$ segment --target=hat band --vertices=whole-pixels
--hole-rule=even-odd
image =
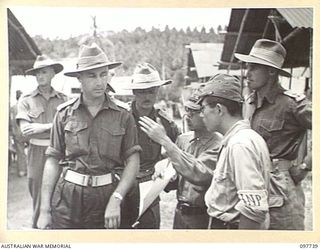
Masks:
[[[134,74],[132,77],[132,83],[139,83],[154,82],[161,81],[160,77],[158,73],[159,72],[154,71],[149,74]]]
[[[45,60],[43,61],[36,61],[34,64],[33,68],[40,68],[52,66],[54,64],[56,64],[51,60]]]
[[[281,68],[284,62],[284,56],[273,51],[268,50],[261,48],[252,48],[252,50],[250,52],[250,56],[252,56],[261,59],[274,65],[279,68]]]
[[[101,53],[95,56],[82,57],[78,59],[77,68],[78,69],[82,69],[90,67],[95,65],[100,64],[108,63],[108,59],[105,54]]]

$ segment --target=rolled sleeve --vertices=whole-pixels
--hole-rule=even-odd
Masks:
[[[57,112],[54,118],[50,135],[50,145],[47,149],[45,154],[47,155],[45,156],[50,156],[56,158],[56,159],[60,159],[64,158],[65,154],[65,148],[64,135],[61,120],[61,113]]]
[[[57,159],[62,159],[64,155],[59,151],[51,146],[49,146],[46,150],[45,155],[49,157],[53,157]]]
[[[141,146],[140,145],[136,145],[126,151],[125,153],[124,151],[124,159],[126,159],[133,154],[137,152],[141,152],[142,150]]]
[[[292,112],[303,127],[307,129],[312,129],[312,104],[309,100],[305,99],[304,100],[293,108],[293,112]]]
[[[29,122],[31,122],[31,120],[28,114],[28,105],[25,98],[24,98],[18,101],[17,111],[17,114],[15,118],[18,124],[19,124],[18,121],[21,120],[25,120]]]
[[[137,128],[133,117],[129,112],[125,130],[125,134],[124,139],[122,143],[122,154],[123,160],[127,159],[128,157],[137,152],[141,152],[143,150],[142,149],[138,142]]]

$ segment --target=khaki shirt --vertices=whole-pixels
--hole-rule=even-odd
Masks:
[[[244,117],[250,119],[252,128],[260,134],[265,140],[268,146],[270,152],[271,158],[279,158],[289,160],[293,160],[297,158],[299,147],[307,130],[312,128],[312,111],[311,102],[307,100],[304,96],[295,95],[290,92],[283,89],[279,84],[269,86],[271,87],[263,93],[253,94],[247,99],[245,104],[247,107]]]
[[[59,108],[54,120],[50,140],[50,145],[45,154],[60,160],[71,162],[69,166],[74,170],[82,174],[99,175],[105,174],[111,172],[116,169],[124,170],[124,161],[133,153],[141,151],[141,147],[138,145],[137,130],[134,120],[131,114],[123,108],[118,106],[106,95],[103,105],[94,118],[83,103],[81,96],[64,104]]]
[[[239,215],[242,214],[248,218],[259,223],[265,222],[268,209],[269,174],[271,163],[267,146],[262,137],[250,128],[249,120],[241,120],[234,124],[224,136],[221,147],[216,168],[214,171],[212,183],[205,196],[205,201],[208,208],[208,214],[226,222],[235,222],[239,220]]]
[[[67,100],[67,96],[57,91],[52,88],[50,96],[48,100],[42,95],[38,88],[30,93],[20,98],[18,104],[17,113],[16,117],[17,123],[22,119],[32,123],[39,123],[43,124],[48,123],[52,123],[55,114],[59,105],[63,103]],[[31,136],[32,138],[45,139],[50,139],[50,131],[45,132],[40,134],[36,134]]]

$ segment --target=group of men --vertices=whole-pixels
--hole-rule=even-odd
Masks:
[[[176,172],[165,190],[177,189],[177,203],[174,220],[174,229],[256,229],[304,230],[304,199],[301,181],[312,167],[310,154],[299,158],[299,147],[308,129],[311,129],[311,104],[303,95],[296,95],[283,89],[279,83],[279,74],[289,74],[281,69],[286,55],[286,50],[280,43],[262,38],[254,45],[249,55],[235,54],[237,58],[247,63],[247,84],[252,93],[243,99],[241,85],[238,78],[227,74],[219,74],[211,78],[204,88],[192,94],[184,104],[189,132],[181,134],[176,124],[163,110],[155,108],[159,88],[172,82],[168,80],[161,80],[158,71],[149,63],[142,63],[136,66],[128,89],[132,89],[135,98],[131,105],[127,105],[111,97],[108,92],[113,90],[109,84],[110,80],[109,70],[120,66],[121,62],[111,62],[103,51],[95,44],[81,47],[76,67],[73,71],[63,72],[66,76],[78,78],[82,91],[79,97],[66,101],[66,96],[51,87],[52,77],[64,69],[62,65],[53,62],[45,56],[39,56],[29,73],[36,76],[38,83],[37,89],[19,100],[16,119],[23,135],[29,138],[28,171],[29,190],[33,200],[33,227],[43,229],[102,229],[131,228],[134,223],[138,229],[160,229],[160,197],[156,198],[143,214],[139,214],[139,200],[143,184],[163,177],[163,169],[155,169],[156,163],[167,156]]]

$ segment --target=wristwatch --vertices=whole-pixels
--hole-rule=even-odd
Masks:
[[[123,196],[119,193],[117,192],[115,192],[111,195],[115,196],[113,197],[121,201],[123,200]]]

